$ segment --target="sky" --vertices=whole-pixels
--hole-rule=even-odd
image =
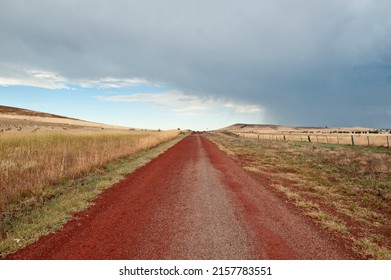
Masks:
[[[158,129],[187,128],[195,130],[217,129],[235,123],[248,123],[335,127],[360,126],[379,128],[391,128],[391,1],[387,0],[190,0],[56,0],[0,0],[0,104],[36,110],[94,121],[131,127]]]

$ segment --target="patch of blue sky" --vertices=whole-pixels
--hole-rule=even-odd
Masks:
[[[137,128],[158,129],[172,129],[181,128],[197,130],[204,130],[220,128],[235,122],[255,122],[259,119],[253,119],[259,114],[250,114],[234,112],[231,108],[215,105],[204,104],[197,99],[191,98],[189,102],[195,102],[196,107],[186,107],[186,103],[176,99],[182,99],[181,95],[167,87],[158,87],[144,84],[124,87],[82,87],[78,85],[71,85],[58,89],[50,89],[27,86],[0,86],[0,104],[56,114],[96,122]],[[137,95],[134,101],[112,101],[109,97],[127,96]],[[150,97],[145,100],[139,97],[144,94]],[[156,99],[149,96],[156,94]],[[164,98],[169,98],[165,102]]]

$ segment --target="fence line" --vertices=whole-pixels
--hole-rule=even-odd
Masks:
[[[310,142],[319,143],[340,144],[347,145],[370,146],[385,147],[390,148],[390,136],[382,134],[378,135],[348,134],[286,134],[273,134],[241,133],[235,133],[237,136],[242,137],[256,139],[260,140],[263,139],[267,140],[288,141]]]

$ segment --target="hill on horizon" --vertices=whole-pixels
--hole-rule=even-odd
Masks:
[[[94,130],[108,129],[123,130],[127,130],[130,128],[124,127],[92,122],[64,116],[48,113],[14,107],[8,106],[0,105],[0,132],[34,132],[38,130],[43,131],[53,131],[73,129]]]
[[[314,133],[319,132],[337,132],[341,131],[350,132],[364,132],[376,130],[376,129],[364,127],[330,127],[308,126],[292,126],[269,124],[252,124],[238,123],[219,129],[220,131],[243,132],[249,132],[270,133],[293,132],[301,133],[302,132],[310,132]]]
[[[0,114],[11,115],[33,116],[36,117],[45,117],[58,118],[69,119],[78,120],[78,119],[62,116],[48,113],[40,112],[32,110],[15,107],[0,105]]]

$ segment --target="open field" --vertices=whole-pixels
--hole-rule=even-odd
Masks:
[[[371,146],[386,147],[390,148],[391,144],[391,131],[387,129],[375,129],[359,127],[335,128],[313,127],[294,127],[270,125],[257,125],[237,124],[218,130],[221,131],[227,131],[233,133],[238,136],[246,138],[274,140],[287,141],[310,142],[347,145]]]
[[[342,133],[349,133],[354,134],[375,132],[382,133],[390,134],[390,129],[379,129],[364,127],[312,127],[290,126],[277,125],[265,124],[242,124],[238,123],[218,130],[222,131],[228,131],[240,133],[247,133],[270,134],[291,134],[289,133],[298,134],[313,134]]]
[[[23,109],[13,107],[3,106],[0,105],[0,135],[9,134],[17,134],[34,132],[46,132],[50,133],[54,132],[73,131],[89,131],[112,130],[129,130],[129,128],[104,124],[91,122],[45,113]]]
[[[47,191],[46,187],[59,182],[65,178],[72,178],[77,177],[95,167],[100,166],[109,161],[130,155],[138,151],[148,149],[178,136],[178,131],[153,132],[117,131],[115,132],[89,132],[79,133],[75,132],[59,133],[4,135],[0,137],[0,187],[1,194],[0,201],[0,210],[4,210],[6,206],[29,197],[41,196],[41,194]]]
[[[286,134],[278,133],[271,134],[259,133],[234,133],[238,136],[246,138],[272,140],[287,141],[308,142],[317,143],[334,144],[347,145],[370,146],[384,147],[391,148],[391,135],[381,134],[351,134],[347,133],[343,134],[333,133],[324,134],[290,133]]]
[[[238,137],[231,133],[210,133],[208,137],[256,179],[260,180],[263,184],[267,183],[308,216],[312,218],[333,236],[344,239],[348,245],[365,258],[382,259],[391,259],[391,149],[378,147],[346,146],[342,145],[268,140]]]

